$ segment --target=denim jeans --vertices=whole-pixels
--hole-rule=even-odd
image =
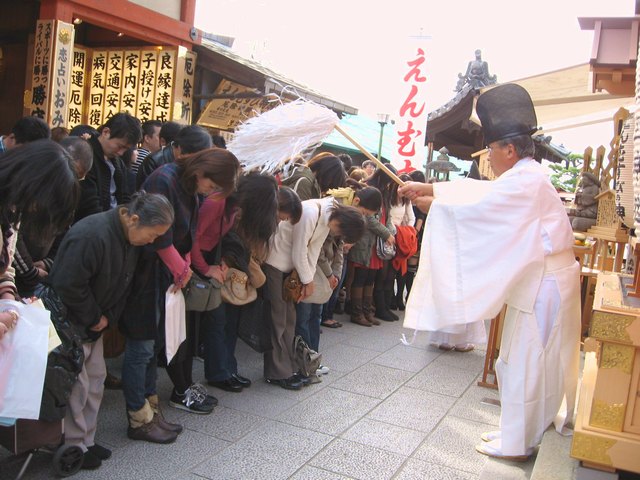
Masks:
[[[328,302],[324,304],[322,311],[322,321],[334,318],[333,317],[335,307],[338,301],[339,294],[343,286],[347,273],[347,261],[345,257],[341,276],[338,285],[334,290]]]
[[[127,337],[126,342],[122,372],[122,384],[127,410],[132,411],[137,411],[144,407],[146,397],[156,394],[157,366],[156,359],[155,340],[134,340]]]
[[[237,362],[235,356],[237,337],[238,321],[241,307],[223,303],[216,309],[202,314],[201,330],[204,344],[204,358],[205,376],[208,381],[223,381],[237,373]]]
[[[301,336],[311,349],[318,351],[319,346],[320,326],[323,304],[313,304],[300,302],[296,304],[296,327],[295,334]]]

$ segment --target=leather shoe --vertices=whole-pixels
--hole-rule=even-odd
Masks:
[[[213,380],[208,381],[208,384],[215,387],[225,391],[238,393],[243,390],[243,386],[232,376],[225,380],[221,381],[211,381]]]
[[[168,422],[161,413],[156,413],[158,414],[154,414],[154,420],[158,425],[161,428],[167,431],[172,432],[178,435],[183,431],[183,425]]]
[[[122,380],[109,372],[108,371],[104,381],[104,386],[106,389],[117,390],[121,390],[122,388]]]
[[[237,374],[232,374],[232,377],[244,388],[250,387],[252,382],[251,381],[251,380],[236,373]]]
[[[96,444],[95,444],[87,448],[90,453],[101,460],[106,460],[110,458],[112,454],[111,450],[108,449],[100,445]]]
[[[299,390],[303,388],[303,383],[294,376],[284,379],[266,379],[266,382],[275,385],[279,386],[285,389],[292,390]]]
[[[81,467],[83,469],[87,469],[91,470],[96,469],[100,467],[102,463],[101,459],[96,456],[89,451],[85,451],[83,455],[83,461]]]
[[[127,435],[130,439],[146,441],[154,443],[165,444],[174,442],[178,435],[176,432],[169,431],[161,428],[156,419],[155,416],[152,421],[136,428],[129,426],[127,431]]]

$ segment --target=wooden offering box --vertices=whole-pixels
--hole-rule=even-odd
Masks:
[[[571,456],[580,460],[587,466],[611,471],[619,469],[640,473],[640,299],[627,296],[626,287],[634,280],[629,276],[613,273],[599,273],[597,279],[589,337],[585,342],[585,362],[579,397],[575,429],[572,443]]]

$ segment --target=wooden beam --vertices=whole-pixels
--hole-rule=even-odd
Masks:
[[[154,11],[125,0],[109,0],[109,11],[105,11],[105,3],[101,0],[41,0],[40,19],[58,19],[71,23],[76,16],[86,22],[140,39],[156,45],[181,46],[192,49],[194,43],[191,39],[190,32],[192,25],[166,16]]]

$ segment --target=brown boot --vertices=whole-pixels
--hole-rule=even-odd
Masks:
[[[168,422],[164,417],[159,405],[159,400],[157,395],[150,395],[147,399],[153,412],[155,416],[155,420],[162,429],[179,434],[183,431],[183,426],[181,425]]]
[[[363,300],[363,314],[366,320],[372,324],[378,326],[381,324],[379,320],[374,317],[375,308],[373,305],[373,301],[372,297],[365,296]]]
[[[145,401],[145,405],[138,411],[128,411],[129,426],[127,432],[127,436],[134,440],[141,440],[156,443],[165,444],[174,442],[179,434],[161,428],[155,419],[157,418],[154,414],[148,401]]]
[[[351,303],[351,322],[364,326],[370,327],[373,325],[363,316],[362,302],[360,298],[356,299],[357,298],[352,298]]]

